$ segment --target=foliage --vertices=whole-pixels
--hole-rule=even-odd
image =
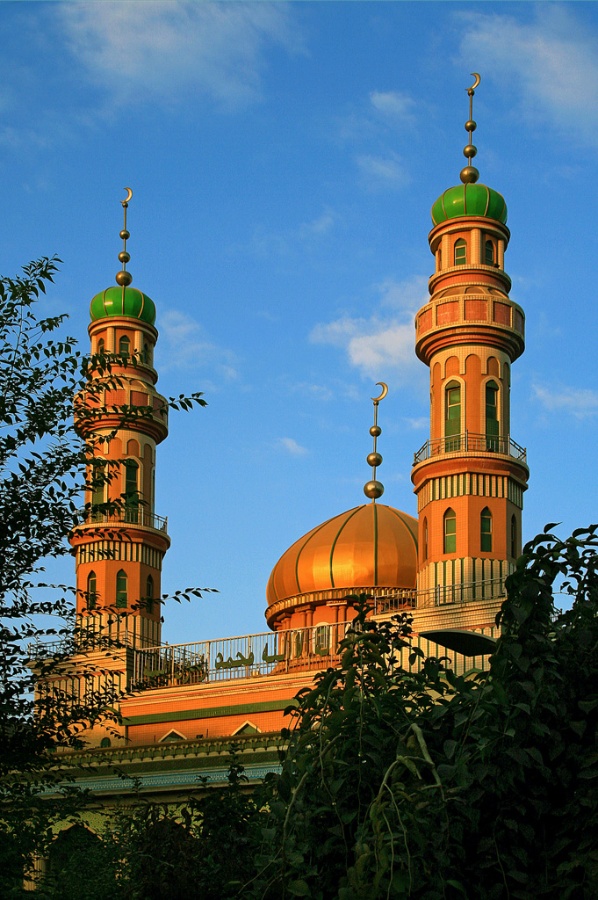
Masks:
[[[219,900],[233,896],[252,870],[253,854],[251,835],[259,833],[260,812],[255,800],[244,788],[245,777],[233,746],[227,786],[223,788],[208,788],[176,807],[143,801],[137,797],[134,807],[125,807],[111,815],[99,839],[79,826],[66,831],[51,849],[49,873],[41,887],[42,900],[77,900],[81,895],[81,863],[85,865],[85,896],[97,900]]]
[[[40,798],[39,782],[48,780],[52,749],[57,745],[72,746],[83,721],[94,721],[107,701],[106,695],[89,692],[83,705],[75,706],[67,696],[39,706],[33,718],[33,673],[29,665],[27,643],[32,639],[64,638],[74,633],[73,589],[39,583],[44,559],[70,553],[67,535],[87,513],[81,502],[82,489],[89,474],[95,440],[94,426],[98,405],[88,401],[107,386],[118,386],[118,376],[112,373],[113,356],[87,357],[78,350],[74,338],[61,334],[65,316],[40,316],[37,310],[48,285],[53,282],[59,260],[43,258],[24,267],[21,277],[0,279],[0,781],[0,895],[8,897],[18,883],[24,860],[47,838],[52,814],[67,814],[72,807],[71,800],[51,802]],[[166,401],[169,407],[187,409],[193,404],[206,405],[199,393]],[[117,410],[120,427],[148,410],[124,406]],[[45,674],[65,662],[59,656],[42,667]],[[119,366],[136,364],[136,359],[117,359]]]
[[[243,896],[266,898],[306,897],[347,899],[464,897],[479,898],[593,897],[598,895],[598,812],[596,731],[598,711],[598,539],[595,528],[580,530],[565,542],[546,532],[526,546],[515,573],[507,580],[508,598],[499,617],[503,629],[487,675],[474,678],[458,677],[439,660],[421,659],[420,672],[410,672],[400,665],[400,654],[419,654],[408,648],[409,620],[377,624],[368,619],[365,598],[361,598],[355,627],[344,640],[341,667],[321,674],[303,695],[281,775],[270,779],[267,798],[269,814],[255,878],[245,886]],[[572,609],[561,614],[554,607],[555,590],[571,594]]]

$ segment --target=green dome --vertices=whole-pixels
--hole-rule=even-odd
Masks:
[[[114,316],[124,316],[138,319],[153,325],[156,317],[156,310],[154,302],[145,294],[136,288],[128,286],[124,287],[114,285],[97,294],[92,300],[90,306],[91,321]]]
[[[448,189],[440,196],[432,206],[431,215],[435,226],[445,221],[464,216],[481,216],[493,219],[505,224],[507,220],[507,209],[505,201],[501,194],[483,184],[477,183],[466,183]]]

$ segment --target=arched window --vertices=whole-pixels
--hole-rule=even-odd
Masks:
[[[330,626],[325,624],[316,626],[314,638],[314,653],[321,655],[327,655],[330,651]]]
[[[487,450],[495,451],[499,451],[499,431],[498,408],[498,398],[499,392],[498,385],[493,381],[486,382],[485,395],[486,433],[486,442]]]
[[[95,609],[97,601],[97,580],[95,572],[91,571],[88,576],[87,583],[87,594],[86,598],[87,604],[87,609],[91,610]]]
[[[482,510],[480,520],[480,548],[482,552],[492,552],[492,515],[490,509],[487,507]]]
[[[486,265],[493,266],[494,264],[494,246],[492,240],[486,240],[484,244],[484,262]]]
[[[461,388],[458,382],[452,381],[446,386],[445,393],[445,448],[446,452],[452,452],[460,449],[461,417]]]
[[[303,652],[304,636],[302,631],[296,631],[293,636],[293,655],[297,658],[302,656]]]
[[[443,520],[444,544],[444,553],[456,553],[456,515],[453,509],[449,508],[445,512]]]
[[[464,239],[460,239],[455,242],[454,249],[454,266],[466,264],[466,243]]]
[[[116,608],[127,608],[127,575],[124,570],[120,570],[117,574],[116,579]]]
[[[138,476],[139,470],[139,465],[136,460],[128,459],[124,461],[125,475],[124,497],[125,505],[125,521],[130,522],[138,523],[140,509],[139,504]]]
[[[126,336],[122,336],[119,340],[119,354],[125,357],[129,357],[130,353],[130,339]]]
[[[511,517],[510,544],[510,554],[512,558],[517,558],[519,554],[518,550],[517,520],[515,514]]]
[[[146,583],[146,608],[149,613],[153,612],[154,602],[154,583],[152,575],[148,575]]]
[[[106,461],[99,459],[95,459],[91,464],[91,470],[90,474],[91,480],[91,488],[92,520],[96,521],[100,521],[105,511],[101,509],[102,505],[106,503],[107,488]]]
[[[101,355],[105,354],[105,343],[103,338],[100,338],[97,345],[97,352],[100,356]]]
[[[423,525],[423,542],[422,553],[423,561],[426,561],[428,557],[428,523],[427,518],[424,518]]]

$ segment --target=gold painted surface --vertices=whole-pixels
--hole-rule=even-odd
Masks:
[[[336,588],[352,589],[356,586],[410,588],[415,587],[417,567],[417,519],[382,503],[363,505],[347,511],[318,526],[294,543],[281,557],[272,571],[267,588],[268,605],[293,596]]]

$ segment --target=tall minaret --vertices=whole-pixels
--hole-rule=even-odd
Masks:
[[[124,243],[118,257],[122,265],[113,286],[96,295],[91,301],[89,330],[92,358],[90,389],[76,400],[80,411],[75,420],[93,455],[94,464],[88,474],[87,519],[75,529],[70,541],[76,554],[77,612],[79,625],[109,638],[118,638],[134,648],[161,644],[161,562],[170,543],[166,530],[166,520],[154,514],[154,490],[156,447],[168,434],[166,400],[154,388],[158,376],[152,362],[157,335],[154,303],[147,295],[130,286],[133,278],[126,268],[130,258],[127,248],[127,209],[133,193],[126,187],[127,197],[123,202],[124,224],[119,236]]]
[[[411,477],[418,500],[419,530],[418,608],[493,598],[521,552],[521,510],[528,477],[525,450],[513,441],[510,434],[510,395],[511,365],[524,351],[524,313],[509,297],[511,282],[504,269],[504,255],[510,237],[505,200],[498,192],[478,182],[479,172],[471,163],[478,150],[473,144],[473,95],[481,80],[474,72],[475,82],[469,90],[469,119],[464,126],[470,138],[464,152],[468,164],[460,171],[461,184],[445,191],[432,206],[433,227],[428,238],[436,269],[429,281],[430,300],[416,315],[416,353],[430,368],[430,439],[416,454]]]

